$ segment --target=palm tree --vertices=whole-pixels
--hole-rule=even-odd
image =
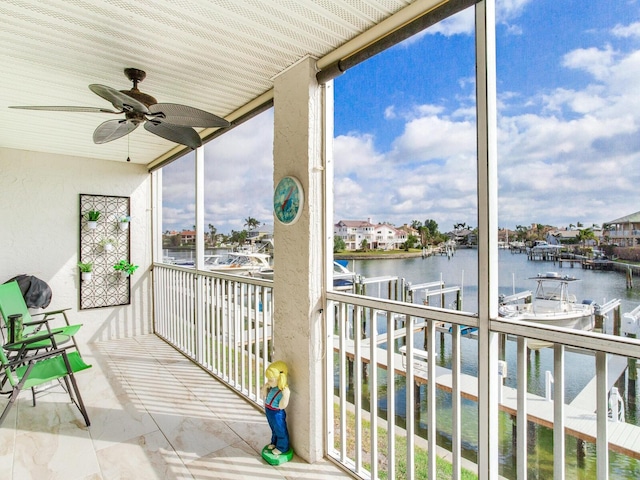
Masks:
[[[210,238],[210,240],[211,244],[215,246],[215,239],[217,230],[213,224],[209,223],[209,225],[208,225],[210,233],[209,232]]]
[[[248,217],[245,221],[244,226],[248,228],[250,230],[252,230],[256,228],[260,225],[260,222],[256,219],[252,217]]]
[[[519,242],[520,241],[525,241],[527,237],[527,227],[522,225],[517,225],[516,228],[517,233],[516,236]]]
[[[583,248],[586,247],[586,242],[590,240],[595,240],[597,244],[597,239],[595,235],[595,234],[591,228],[587,228],[585,229],[580,229],[578,234],[576,238],[582,244]]]
[[[456,231],[464,229],[466,227],[466,223],[457,223],[453,225],[454,231]]]

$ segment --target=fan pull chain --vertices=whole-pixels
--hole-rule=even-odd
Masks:
[[[131,161],[130,156],[130,138],[127,134],[128,151],[127,162],[129,162]]]

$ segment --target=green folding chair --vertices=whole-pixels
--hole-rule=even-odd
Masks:
[[[33,393],[33,405],[35,408],[35,388],[41,385],[50,383],[56,380],[63,380],[71,400],[81,412],[87,426],[90,426],[90,421],[76,382],[74,374],[92,367],[84,362],[77,351],[68,352],[67,350],[74,347],[58,348],[55,342],[54,334],[48,333],[43,335],[36,335],[15,344],[9,344],[0,349],[0,368],[7,382],[11,386],[10,390],[2,393],[10,394],[8,402],[0,416],[0,425],[2,424],[10,409],[16,401],[21,391],[31,389]],[[9,361],[5,352],[5,348],[19,347],[19,350],[29,349],[32,345],[45,339],[46,336],[53,348],[33,355],[25,356],[20,355]]]
[[[17,281],[13,281],[0,285],[0,313],[4,320],[8,332],[9,326],[9,315],[19,314],[22,316],[23,334],[26,337],[36,334],[44,327],[47,333],[53,333],[55,336],[56,344],[60,345],[69,340],[72,340],[77,351],[78,349],[74,336],[81,328],[82,324],[70,324],[66,314],[67,309],[45,312],[32,315],[29,311]],[[48,337],[44,337],[39,344],[32,344],[31,351],[40,348],[51,348],[51,341]],[[60,327],[51,327],[50,322],[61,315],[64,319],[65,325]],[[43,315],[42,319],[34,321],[32,317],[36,318]]]

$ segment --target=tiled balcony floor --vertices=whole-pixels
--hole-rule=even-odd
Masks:
[[[235,479],[335,479],[352,477],[327,461],[311,465],[296,457],[290,462],[276,467],[268,465],[261,457],[260,451],[270,438],[270,431],[263,413],[233,393],[154,335],[87,345],[81,354],[94,367],[77,375],[78,384],[89,413],[91,426],[87,429],[80,413],[59,386],[39,395],[37,407],[31,407],[31,394],[24,391],[0,429],[0,470],[2,480],[53,479],[69,480],[80,479]],[[3,395],[0,404],[3,408],[7,400]]]

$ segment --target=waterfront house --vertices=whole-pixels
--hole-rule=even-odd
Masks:
[[[196,232],[193,230],[184,230],[180,233],[181,243],[182,245],[193,244],[195,244],[196,240]]]
[[[640,212],[636,212],[610,221],[605,222],[603,226],[604,234],[607,239],[607,244],[620,247],[633,247],[640,246]]]
[[[373,246],[374,249],[387,250],[399,249],[406,240],[409,233],[401,228],[397,228],[392,225],[386,224],[378,224],[375,228],[375,240]]]
[[[458,245],[476,245],[478,240],[476,233],[472,230],[468,228],[460,228],[448,233],[447,235],[449,239],[453,241]]]
[[[52,308],[70,308],[68,314],[83,325],[77,336],[81,352],[95,367],[78,378],[93,423],[84,427],[71,405],[50,394],[31,407],[29,398],[22,399],[0,428],[0,470],[6,479],[55,478],[391,478],[415,478],[417,467],[435,480],[438,458],[445,458],[455,479],[464,465],[483,479],[499,479],[504,451],[500,414],[515,420],[507,447],[520,479],[552,462],[555,478],[565,478],[565,436],[575,432],[573,409],[564,402],[565,350],[581,349],[595,358],[594,409],[579,419],[589,430],[578,441],[589,441],[598,448],[583,449],[596,464],[590,472],[607,480],[610,451],[638,459],[640,448],[632,442],[638,435],[607,419],[609,358],[640,359],[640,345],[631,338],[523,324],[499,316],[496,50],[495,0],[364,0],[357,2],[297,0],[195,1],[75,2],[27,0],[2,2],[3,73],[0,77],[0,203],[3,207],[0,243],[0,282],[24,272],[40,277],[53,288]],[[349,294],[333,289],[333,151],[334,77],[458,12],[469,14],[474,26],[468,53],[475,68],[474,128],[478,222],[477,312],[467,312]],[[139,129],[125,139],[95,146],[91,138],[98,122],[90,114],[9,110],[8,105],[105,105],[85,87],[96,82],[121,86],[123,67],[145,68],[150,78],[139,87],[168,102],[175,101],[216,113],[239,129],[253,116],[269,110],[273,118],[273,180],[295,175],[303,186],[304,206],[296,223],[274,225],[274,281],[209,272],[204,266],[204,193],[204,152],[228,132],[214,127],[197,132],[205,144],[193,151]],[[81,309],[80,299],[99,292],[81,286],[77,264],[83,247],[98,256],[80,208],[85,195],[108,206],[126,204],[132,220],[123,246],[139,269],[127,281],[128,302]],[[162,252],[163,171],[186,157],[193,180],[195,266],[188,269],[163,262]],[[287,412],[295,458],[293,462],[275,468],[262,461],[261,448],[269,441],[260,389],[265,366],[276,357],[289,365],[292,400]],[[529,338],[553,343],[555,389],[548,399],[532,395],[527,386],[527,342]],[[540,420],[553,425],[553,457],[542,462],[529,451],[529,423],[541,410],[547,413]],[[378,349],[379,338],[364,338],[363,323],[369,315],[385,315],[387,345],[406,338],[404,353]],[[372,405],[385,404],[385,418],[367,411],[362,378],[365,364],[387,366],[377,370],[386,383],[384,390],[375,388],[378,375],[371,375]],[[357,227],[344,222],[338,231],[357,249],[359,239],[375,240],[375,225],[368,221]],[[507,337],[517,343],[516,362],[507,372],[515,384],[506,389],[501,346]],[[446,373],[437,366],[435,340],[449,334],[452,349]],[[461,332],[471,332],[478,352],[471,361],[461,354]],[[407,378],[404,405],[395,405],[396,372]],[[447,421],[447,451],[436,444],[436,427]],[[424,330],[425,351],[414,351],[415,325]],[[451,396],[451,405],[443,410],[436,400],[438,389]],[[478,446],[466,460],[469,432]],[[396,411],[404,411],[406,425],[395,424]],[[473,408],[472,415],[462,415],[461,399]],[[108,284],[110,268],[94,276]],[[429,431],[428,439],[418,438],[416,425]],[[466,375],[466,361],[475,366],[477,376]],[[414,400],[424,398],[429,406],[421,409]],[[102,227],[115,230],[115,220]]]
[[[338,236],[343,239],[346,245],[346,249],[354,251],[361,248],[363,240],[370,246],[373,244],[375,237],[375,230],[376,226],[372,223],[370,218],[366,220],[341,220],[334,225],[334,235]]]
[[[406,240],[408,233],[402,228],[397,228],[388,224],[373,224],[370,217],[366,220],[341,220],[334,225],[334,235],[340,238],[345,242],[346,250],[353,251],[360,249],[365,241],[369,249],[375,249],[386,250],[399,249]]]
[[[577,239],[579,232],[578,230],[554,229],[547,232],[545,240],[551,245],[560,245],[577,244]]]

